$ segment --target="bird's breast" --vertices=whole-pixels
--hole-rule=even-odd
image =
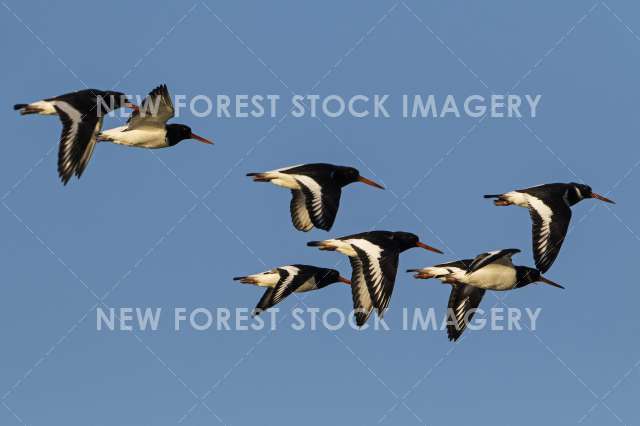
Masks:
[[[461,282],[480,288],[500,291],[509,290],[513,288],[516,282],[516,272],[515,268],[509,266],[497,264],[491,264],[469,274],[466,274],[464,280]]]

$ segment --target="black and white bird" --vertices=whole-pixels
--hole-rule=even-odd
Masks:
[[[523,266],[514,266],[511,257],[521,251],[518,249],[504,249],[480,254],[474,259],[465,259],[424,268],[406,270],[415,273],[415,278],[424,279],[436,278],[445,283],[452,285],[448,306],[447,323],[448,338],[453,341],[457,340],[470,322],[482,299],[486,290],[505,291],[523,287],[535,282],[539,282],[560,288],[565,288],[542,276],[539,270]]]
[[[586,198],[593,198],[609,203],[615,202],[595,192],[587,185],[576,183],[553,183],[522,189],[500,194],[484,195],[484,198],[497,198],[493,203],[497,206],[515,205],[529,209],[532,222],[533,250],[536,267],[543,273],[549,269],[557,257],[567,232],[571,216],[571,206]]]
[[[295,264],[278,267],[261,273],[252,275],[237,277],[233,279],[245,284],[251,284],[267,288],[265,292],[255,308],[252,314],[257,315],[275,305],[294,292],[304,292],[321,289],[331,284],[339,282],[350,285],[351,281],[341,276],[338,271],[334,269],[322,268],[309,265]]]
[[[174,107],[166,85],[162,84],[151,91],[143,101],[139,109],[134,111],[126,125],[103,131],[98,136],[99,141],[106,141],[121,145],[153,149],[171,147],[186,139],[193,139],[206,144],[213,144],[213,142],[193,133],[190,127],[182,124],[166,124],[166,122],[174,116]]]
[[[112,91],[103,91],[95,89],[86,89],[26,104],[14,104],[14,109],[19,111],[23,115],[33,114],[44,115],[58,115],[63,125],[58,156],[58,172],[61,180],[65,186],[74,174],[80,178],[90,160],[97,141],[96,137],[101,129],[104,116],[110,112],[124,106],[135,110],[138,107],[130,102],[124,93]]]
[[[361,327],[367,320],[375,307],[380,318],[388,306],[393,291],[400,253],[411,248],[418,247],[441,254],[440,250],[420,242],[417,235],[405,232],[371,231],[338,238],[319,241],[314,241],[307,243],[308,246],[317,247],[321,250],[337,251],[349,257],[352,268],[352,294],[356,324]]]
[[[323,163],[313,163],[292,166],[260,173],[247,173],[255,182],[270,182],[276,185],[290,189],[292,193],[290,209],[293,225],[298,230],[306,232],[315,227],[328,231],[334,223],[339,206],[342,187],[354,182],[361,182],[382,189],[383,186],[369,179],[362,177],[356,168],[340,166]]]

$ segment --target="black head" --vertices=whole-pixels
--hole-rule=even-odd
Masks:
[[[203,143],[209,144],[213,144],[213,142],[206,139],[193,133],[190,127],[182,124],[167,124],[166,127],[167,134],[166,138],[169,146],[174,146],[183,140],[188,139],[193,139]]]
[[[399,231],[397,232],[393,232],[393,239],[398,250],[400,251],[404,251],[408,249],[416,247],[420,247],[425,249],[431,251],[442,254],[442,251],[421,242],[420,241],[418,236],[412,233]]]
[[[520,288],[533,283],[538,282],[544,283],[555,287],[564,289],[564,287],[542,276],[539,270],[523,266],[516,266],[516,276],[517,282],[515,288]]]
[[[362,177],[358,169],[352,167],[340,166],[335,166],[335,169],[332,173],[332,177],[340,186],[344,186],[358,181],[377,188],[384,189],[383,186],[369,179]]]
[[[350,285],[351,281],[341,276],[338,270],[326,268],[321,270],[316,274],[317,284],[317,288],[322,288],[334,283],[341,282]]]
[[[567,194],[567,200],[571,206],[582,200],[586,198],[594,198],[609,203],[614,203],[613,201],[596,193],[593,192],[591,187],[587,185],[573,182],[568,185],[572,186]]]

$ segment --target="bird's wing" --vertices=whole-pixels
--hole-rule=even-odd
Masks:
[[[159,127],[163,128],[168,120],[174,116],[174,107],[166,85],[162,84],[151,91],[143,101],[139,109],[133,111],[128,121],[128,130],[144,127]]]
[[[507,265],[512,267],[511,257],[521,251],[518,249],[502,249],[504,250],[499,250],[483,253],[479,255],[472,261],[467,270],[467,274],[474,272],[490,264],[495,263],[499,263]]]
[[[486,290],[463,284],[453,284],[448,304],[447,323],[447,332],[449,340],[456,341],[461,335],[473,317],[475,311],[479,305]]]
[[[314,226],[320,229],[326,230],[330,230],[335,220],[340,202],[341,192],[341,188],[332,181],[317,178],[312,178],[305,175],[298,174],[294,177],[300,186],[305,198],[308,213]]]
[[[274,287],[274,292],[272,301],[272,305],[275,305],[295,291],[313,276],[313,271],[295,266],[286,266],[278,268],[278,269],[282,277]]]
[[[382,316],[389,303],[393,290],[398,263],[398,253],[394,252],[386,252],[378,246],[364,239],[355,239],[350,241],[359,258],[364,266],[363,271],[372,301],[377,310],[378,315]]]
[[[314,226],[307,210],[306,199],[304,193],[300,190],[291,189],[292,197],[290,205],[290,209],[293,225],[297,230],[306,232],[312,229]]]
[[[358,326],[364,325],[369,317],[374,307],[365,276],[363,263],[358,256],[349,257],[352,269],[352,275],[351,279],[352,283],[351,287],[355,319]]]
[[[54,102],[54,107],[62,123],[63,127],[61,135],[58,156],[58,172],[62,182],[66,185],[74,173],[80,177],[91,157],[96,143],[96,136],[101,127],[102,121],[95,114],[83,113],[67,102],[58,100]]]
[[[564,201],[564,199],[556,197],[543,200],[534,196],[528,195],[529,210],[532,221],[532,243],[536,267],[543,273],[548,270],[556,258],[559,252],[567,232],[572,213],[570,208]]]
[[[274,292],[274,288],[267,288],[252,313],[253,316],[257,315],[273,306],[272,297]]]

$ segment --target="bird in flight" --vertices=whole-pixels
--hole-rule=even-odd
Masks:
[[[332,227],[336,217],[340,201],[342,187],[355,182],[361,182],[377,188],[384,189],[383,186],[371,180],[361,176],[356,168],[323,163],[312,163],[287,167],[260,173],[247,173],[255,182],[270,182],[276,185],[290,189],[292,194],[290,209],[293,225],[297,230],[307,232],[314,227],[328,231]]]
[[[393,291],[399,258],[399,254],[411,248],[418,247],[438,253],[443,253],[435,248],[421,242],[415,234],[404,232],[376,231],[370,231],[362,233],[320,241],[312,241],[306,244],[312,247],[317,247],[321,250],[337,251],[349,257],[352,268],[351,286],[355,318],[358,326],[364,325],[375,307],[380,318],[388,306]]]
[[[577,183],[552,183],[523,189],[516,190],[502,194],[484,195],[484,198],[495,198],[494,205],[499,206],[517,205],[528,209],[532,220],[532,240],[533,250],[536,267],[543,273],[549,269],[557,257],[567,232],[572,214],[570,207],[584,199],[591,198],[615,204],[612,200],[593,192],[590,186]]]
[[[464,259],[419,269],[408,269],[407,272],[414,272],[417,279],[427,279],[434,278],[452,286],[448,304],[447,323],[447,331],[449,340],[456,341],[462,334],[472,319],[484,295],[486,290],[505,291],[523,287],[536,282],[544,283],[559,288],[565,288],[560,285],[542,276],[539,270],[523,266],[514,266],[511,257],[521,251],[517,249],[504,249],[480,254],[473,259]]]
[[[213,142],[193,133],[190,127],[182,124],[166,124],[175,114],[174,107],[166,85],[162,84],[151,91],[143,101],[139,109],[134,110],[126,125],[114,128],[101,132],[98,136],[98,140],[128,146],[155,149],[160,148],[173,147],[183,140],[193,139],[206,144],[213,144]]]
[[[58,154],[58,175],[65,186],[74,174],[80,178],[92,156],[102,124],[104,116],[110,112],[124,106],[135,110],[137,106],[129,101],[124,93],[113,91],[103,91],[95,89],[86,89],[26,104],[17,104],[13,107],[23,115],[33,114],[44,115],[58,115],[63,125]]]
[[[323,288],[331,284],[339,282],[350,285],[351,281],[341,276],[338,271],[334,269],[322,268],[309,265],[295,264],[282,266],[260,273],[251,275],[236,277],[233,279],[245,284],[251,284],[267,288],[254,310],[252,314],[257,315],[275,305],[294,292],[306,292]]]

